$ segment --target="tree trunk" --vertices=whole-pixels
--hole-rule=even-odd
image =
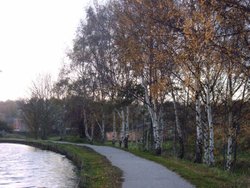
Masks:
[[[200,97],[200,93],[198,90],[196,93],[196,102],[195,100],[196,106],[196,144],[195,161],[197,163],[202,163],[202,151],[203,143],[202,145],[203,139],[203,132],[202,128],[201,111],[201,106]]]
[[[209,164],[209,132],[208,123],[206,122],[202,122],[203,124],[203,153],[204,151],[203,159],[203,163],[207,164],[208,166]]]
[[[214,155],[214,132],[213,123],[212,114],[211,101],[210,92],[210,88],[208,85],[206,95],[206,106],[208,126],[209,134],[209,158],[208,165],[213,166],[215,162]]]
[[[92,120],[91,125],[91,137],[90,135],[91,139],[90,141],[91,143],[92,144],[93,144],[94,132],[94,122]]]
[[[120,137],[119,141],[119,145],[121,148],[123,144],[124,146],[124,141],[126,133],[125,131],[126,127],[126,123],[125,120],[126,122],[125,117],[124,110],[122,107],[121,113],[117,110],[116,110],[121,120],[121,128],[119,136]]]
[[[104,144],[105,140],[105,115],[102,109],[102,122],[101,131],[102,141]]]
[[[126,128],[125,126],[126,135],[130,134],[129,133],[129,106],[127,106],[126,109]]]
[[[227,146],[226,165],[226,170],[230,171],[232,169],[233,163],[233,138],[234,140],[233,135],[234,135],[233,122],[233,116],[232,111],[233,110],[229,109],[228,120],[228,133]]]
[[[115,111],[113,111],[113,126],[112,139],[112,145],[115,145],[116,141],[116,118]]]
[[[93,137],[89,135],[87,123],[87,119],[86,112],[87,111],[83,110],[84,116],[84,125],[85,135],[90,142],[94,141],[93,140]],[[92,131],[93,127],[92,129],[93,125],[92,124],[91,129],[91,133]]]
[[[126,113],[125,128],[125,134],[124,137],[125,135],[124,140],[124,148],[128,148],[128,144],[129,134],[129,108],[127,105],[126,109]]]
[[[153,111],[152,114],[153,114],[151,118],[152,118],[152,122],[153,134],[154,145],[155,153],[158,155],[162,154],[161,153],[161,140],[160,136],[159,123],[158,121],[156,112]]]
[[[227,155],[226,160],[227,158],[226,166],[226,170],[230,171],[233,165],[233,157],[232,159],[233,153],[233,130],[231,129],[229,129],[228,137],[227,142]]]
[[[181,126],[180,124],[178,111],[176,101],[175,95],[174,94],[172,89],[172,95],[174,107],[175,115],[176,130],[175,128],[176,132],[177,130],[178,140],[180,148],[178,155],[178,157],[182,159],[184,156],[184,147],[183,136]]]
[[[227,153],[226,160],[227,158],[226,165],[226,170],[230,171],[232,169],[233,163],[233,144],[234,136],[233,119],[233,114],[232,110],[233,104],[232,97],[233,99],[232,82],[232,76],[230,73],[228,76],[228,99],[227,103],[228,109],[228,131],[227,148]]]
[[[125,135],[126,135],[125,128],[126,124],[125,119],[124,109],[122,109],[121,114],[122,126],[121,130],[120,141],[123,145],[124,147],[124,143]]]
[[[102,117],[101,124],[99,122],[95,114],[94,112],[95,120],[100,130],[101,134],[101,142],[104,143],[105,141],[105,124],[104,117],[104,113],[102,113]]]
[[[146,105],[150,115],[152,123],[153,134],[153,138],[154,148],[156,154],[159,155],[161,154],[161,147],[160,128],[159,121],[156,110],[156,103],[149,100],[149,96],[147,87],[144,80],[144,77],[142,77],[142,84],[144,88],[145,93],[145,97]]]

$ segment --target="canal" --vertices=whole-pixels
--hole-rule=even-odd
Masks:
[[[76,187],[78,179],[77,174],[77,169],[72,163],[72,162],[62,155],[52,152],[36,148],[29,146],[18,144],[14,144],[0,143],[0,188],[35,188],[39,187],[48,188],[72,188]]]

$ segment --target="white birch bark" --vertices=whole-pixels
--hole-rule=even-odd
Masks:
[[[227,143],[227,152],[226,161],[227,159],[226,164],[226,170],[229,171],[232,169],[233,161],[233,129],[231,128],[229,128]],[[229,118],[230,120],[230,117]]]
[[[101,139],[103,143],[105,140],[105,125],[104,118],[104,114],[102,114],[102,116],[101,125],[99,122],[95,114],[95,120],[100,130],[101,134]]]
[[[200,163],[202,162],[202,150],[203,134],[202,126],[201,111],[201,106],[200,95],[199,91],[197,92],[196,93],[196,102],[195,100],[196,108],[196,149],[195,162]]]
[[[92,142],[93,140],[93,136],[92,138],[93,134],[93,132],[92,134],[93,130],[93,124],[91,127],[91,134],[92,132],[91,136],[89,135],[87,121],[86,111],[84,110],[83,109],[84,117],[84,122],[85,136],[86,136],[88,140]]]
[[[211,103],[210,90],[209,83],[206,89],[206,106],[208,126],[209,138],[209,147],[208,151],[209,153],[209,158],[208,165],[214,165],[215,161],[214,156],[214,130],[213,121],[212,112]]]
[[[232,89],[232,77],[230,73],[228,76],[228,91],[229,89],[228,98],[228,134],[227,145],[226,166],[226,170],[230,171],[232,169],[233,161],[233,131],[234,133],[233,126],[233,117],[232,106],[233,106],[232,102],[233,98]]]
[[[129,106],[127,106],[126,109],[126,123],[125,126],[126,124],[125,131],[126,138],[129,134]]]
[[[125,126],[124,137],[124,141],[123,145],[124,143],[124,148],[128,148],[128,144],[129,134],[129,106],[126,106],[126,115],[124,116],[127,116],[123,118],[125,118],[124,122]]]
[[[102,109],[102,123],[101,130],[102,142],[105,142],[105,115]]]
[[[121,131],[121,137],[122,143],[124,141],[125,135],[126,134],[125,129],[126,124],[125,119],[124,109],[122,109],[121,112],[122,128]]]
[[[113,146],[115,144],[116,140],[116,118],[115,111],[113,111],[113,129],[112,136],[112,140]]]
[[[204,151],[203,159],[203,163],[207,164],[208,166],[209,164],[209,133],[208,129],[209,131],[208,124],[206,122],[202,122],[203,124],[203,153]]]
[[[123,143],[124,145],[125,132],[125,128],[126,124],[125,119],[124,109],[122,107],[121,113],[117,110],[116,110],[121,120],[121,125],[120,136],[119,134],[120,138],[120,142],[119,140],[120,143],[120,147]]]
[[[149,99],[149,96],[147,86],[145,83],[144,77],[142,75],[142,85],[144,88],[145,93],[145,97],[146,105],[150,115],[152,123],[153,130],[154,148],[157,154],[160,154],[161,152],[161,145],[160,130],[159,121],[156,110],[156,105],[154,101],[155,100],[151,100],[153,101],[152,103]]]
[[[196,145],[195,158],[195,162],[198,163],[202,163],[202,158],[203,140],[203,133],[202,122],[201,105],[201,85],[200,81],[201,77],[201,71],[199,66],[197,65],[196,69],[195,82],[195,101],[196,119]],[[200,62],[200,57],[197,56],[197,61],[195,62]]]

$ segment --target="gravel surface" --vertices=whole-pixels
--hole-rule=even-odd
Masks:
[[[113,165],[119,168],[123,171],[124,181],[122,187],[125,188],[193,188],[194,186],[185,180],[175,173],[169,170],[163,166],[154,162],[138,157],[128,152],[118,149],[106,146],[98,146],[86,144],[76,144],[82,146],[86,146],[91,148],[97,152],[104,156],[109,160],[110,160]]]

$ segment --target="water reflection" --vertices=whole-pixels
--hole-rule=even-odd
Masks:
[[[52,188],[68,188],[75,187],[77,180],[76,169],[68,159],[63,156],[56,153],[42,150],[32,147],[24,145],[16,144],[0,144],[0,188],[28,188],[43,187]]]

